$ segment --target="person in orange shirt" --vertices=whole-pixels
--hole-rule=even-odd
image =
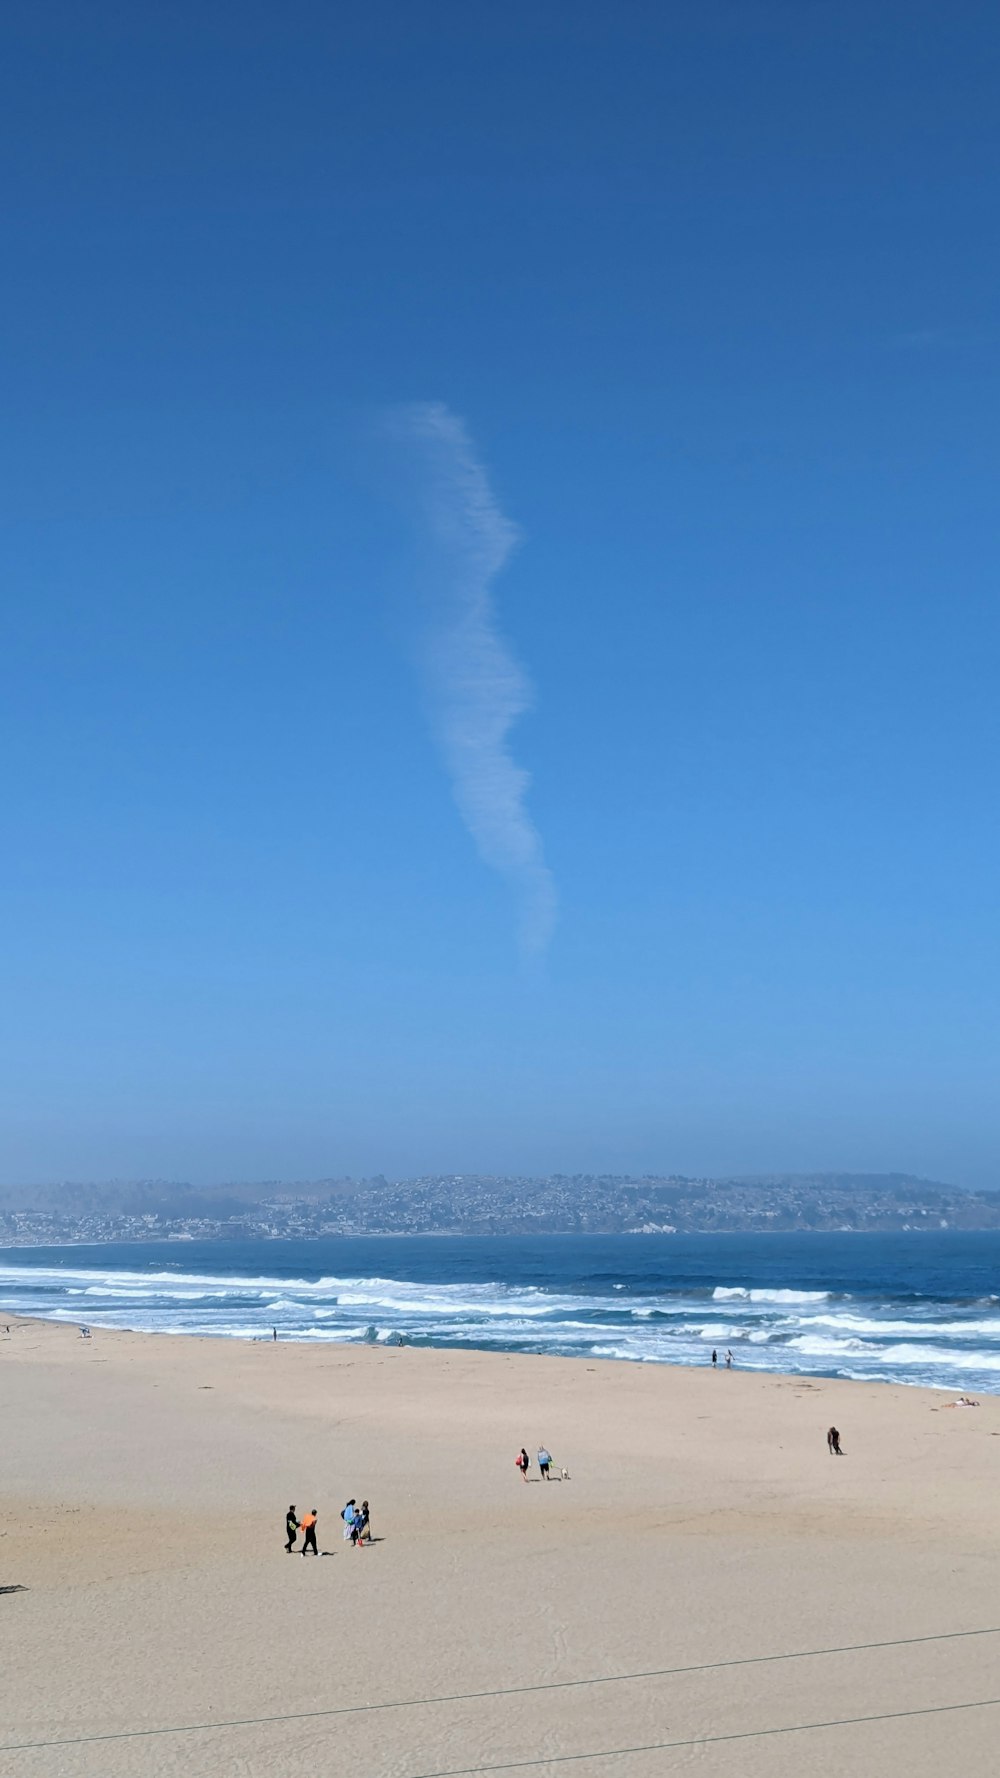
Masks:
[[[314,1555],[318,1555],[317,1541],[316,1537],[317,1509],[314,1508],[304,1514],[300,1523],[304,1536],[301,1554],[303,1558],[310,1550]]]

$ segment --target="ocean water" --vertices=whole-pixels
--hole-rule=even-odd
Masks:
[[[365,1237],[302,1241],[178,1242],[0,1250],[0,1301],[6,1311],[101,1327],[261,1339],[277,1327],[279,1339],[476,1348],[701,1365],[731,1347],[739,1368],[942,1386],[953,1392],[1000,1392],[1000,1234],[943,1233],[906,1235],[548,1236],[539,1238]]]

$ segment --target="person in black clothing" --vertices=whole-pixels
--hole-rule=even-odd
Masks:
[[[831,1426],[828,1431],[827,1437],[828,1449],[831,1455],[839,1455],[843,1454],[841,1448],[839,1431],[835,1426]]]
[[[290,1505],[286,1514],[286,1541],[285,1548],[288,1553],[292,1553],[300,1523],[297,1519],[295,1505]]]

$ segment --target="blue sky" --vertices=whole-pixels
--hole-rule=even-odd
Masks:
[[[5,238],[2,472],[4,847],[0,1016],[0,1171],[7,1180],[161,1175],[198,1180],[426,1171],[908,1169],[977,1185],[1000,1185],[997,763],[1000,18],[993,6],[765,0],[550,4],[96,4],[12,0],[5,10],[2,90]]]

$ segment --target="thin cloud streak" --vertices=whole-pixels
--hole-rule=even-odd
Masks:
[[[420,513],[441,553],[441,599],[426,642],[425,657],[433,721],[458,809],[484,861],[511,882],[518,899],[521,943],[527,952],[541,953],[552,935],[556,913],[556,893],[539,834],[525,807],[531,775],[515,763],[508,746],[509,729],[532,704],[531,684],[498,629],[492,584],[519,540],[519,531],[502,513],[461,418],[439,403],[416,403],[391,412],[390,433],[416,454]]]

